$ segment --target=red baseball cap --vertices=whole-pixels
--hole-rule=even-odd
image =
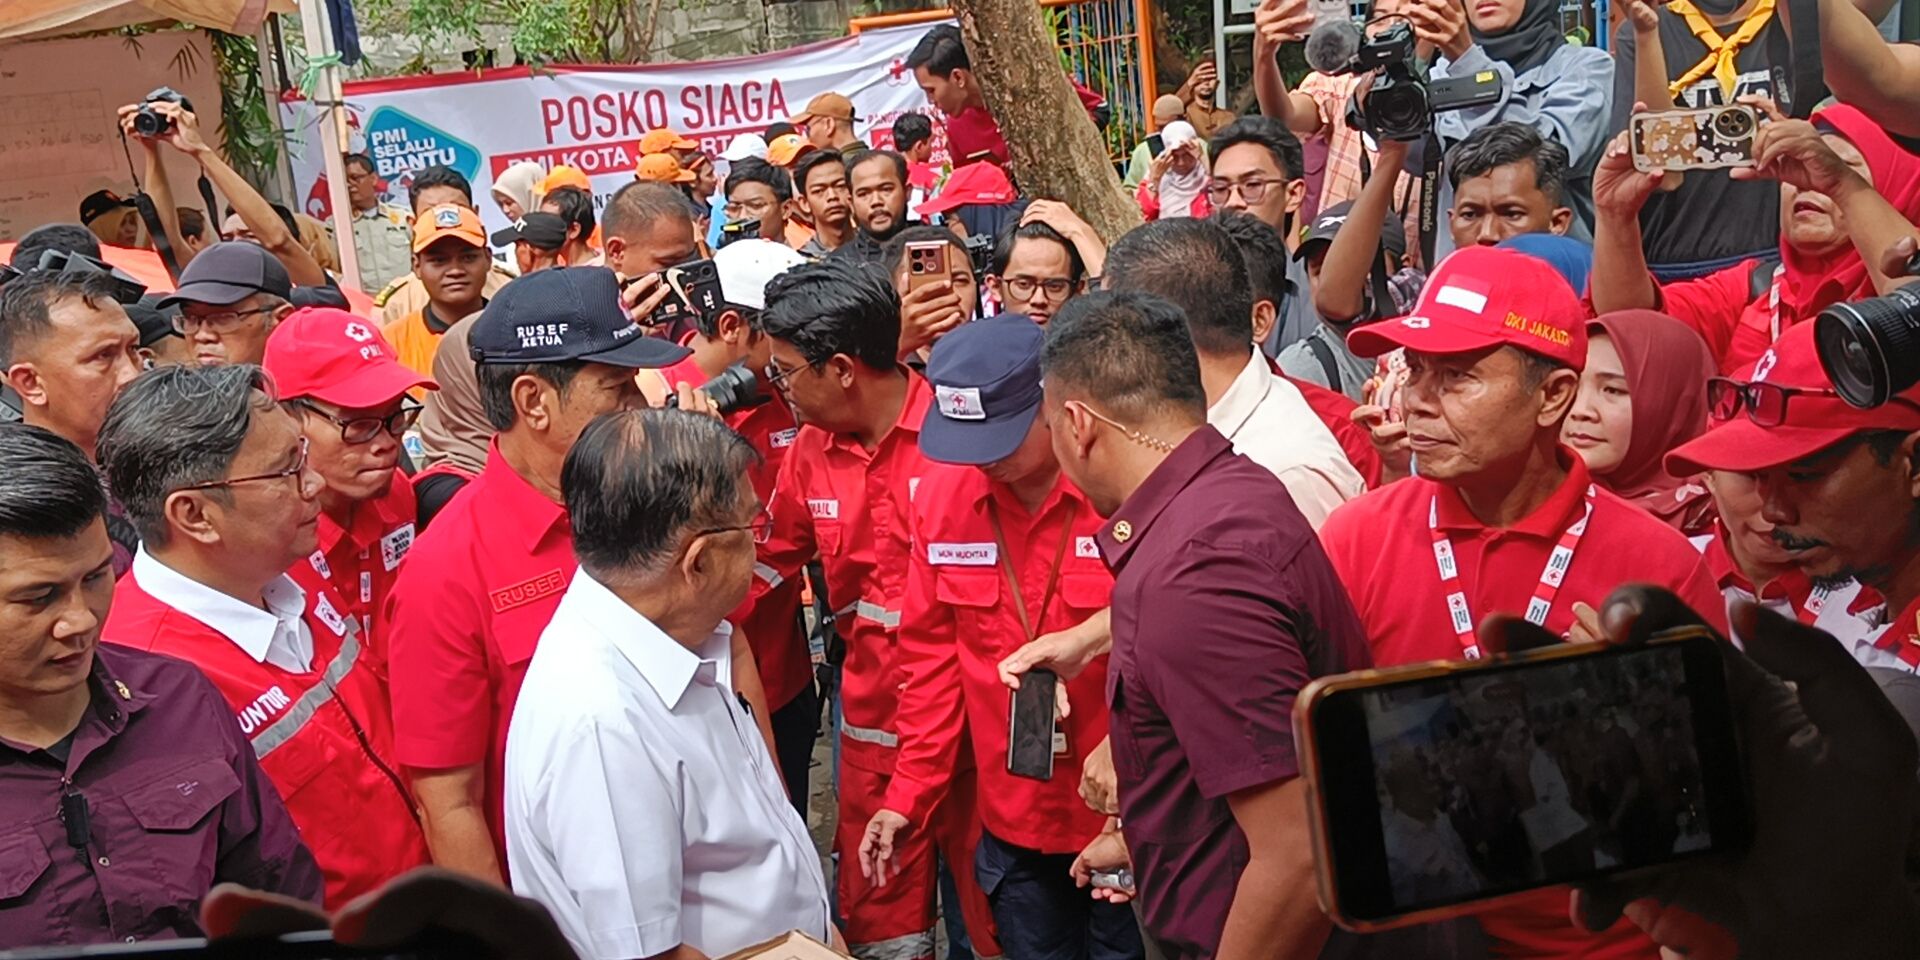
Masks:
[[[1402,346],[1424,354],[1466,353],[1500,345],[1511,345],[1580,371],[1584,366],[1588,342],[1586,313],[1565,279],[1547,261],[1508,249],[1474,246],[1457,250],[1442,261],[1428,279],[1416,306],[1408,316],[1384,320],[1354,329],[1346,340],[1355,355],[1372,358]]]
[[[915,212],[922,216],[950,211],[962,205],[977,204],[998,206],[1014,202],[1017,195],[1005,171],[993,163],[977,162],[955,169],[939,194],[915,208]]]
[[[1813,322],[1792,325],[1737,383],[1785,388],[1762,401],[1770,408],[1764,419],[1780,418],[1776,426],[1761,426],[1750,413],[1744,398],[1711,411],[1711,427],[1706,433],[1667,453],[1663,461],[1669,475],[1687,477],[1709,470],[1750,472],[1790,463],[1813,454],[1858,432],[1878,430],[1920,430],[1920,386],[1910,388],[1879,407],[1862,410],[1840,399],[1818,358]]]
[[[351,410],[378,407],[417,387],[439,389],[434,380],[401,364],[377,326],[353,314],[334,308],[315,307],[293,311],[272,331],[267,343],[262,366],[272,377],[281,399],[310,398]]]

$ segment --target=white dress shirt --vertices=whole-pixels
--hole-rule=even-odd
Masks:
[[[156,600],[206,625],[229,639],[256,662],[266,663],[291,673],[303,674],[311,672],[314,646],[311,633],[305,621],[306,594],[284,573],[269,583],[263,591],[264,610],[187,577],[150,555],[143,544],[136,552],[129,573],[138,585]]]
[[[724,622],[695,652],[668,636],[582,569],[574,578],[538,643],[514,708],[506,745],[505,808],[508,866],[515,891],[544,903],[582,958],[643,958],[686,945],[718,958],[794,929],[831,943],[828,894],[817,853],[754,722],[730,686],[731,626]]]
[[[1287,488],[1299,510],[1316,531],[1335,508],[1365,491],[1365,483],[1337,441],[1295,386],[1271,371],[1263,355],[1257,349],[1226,392],[1207,411],[1207,421],[1229,439],[1234,449],[1273,473]]]

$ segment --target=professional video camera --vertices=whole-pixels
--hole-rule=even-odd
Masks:
[[[759,389],[758,376],[743,363],[730,366],[698,388],[707,394],[718,412],[725,415],[764,404],[772,399]],[[668,396],[667,403],[669,407],[678,408],[678,396]]]
[[[1306,40],[1305,55],[1310,66],[1325,74],[1375,74],[1371,88],[1353,101],[1346,121],[1378,140],[1417,141],[1430,131],[1434,114],[1497,102],[1502,90],[1499,74],[1489,71],[1466,77],[1429,82],[1415,55],[1416,39],[1411,26],[1403,21],[1393,23],[1370,38],[1361,25],[1345,19],[1332,19],[1318,24]]]
[[[166,136],[173,128],[173,121],[152,108],[152,104],[159,102],[172,102],[189,112],[194,112],[192,104],[184,95],[169,87],[163,86],[149,93],[143,100],[134,120],[135,131],[141,136],[150,139]]]
[[[1851,405],[1865,409],[1882,405],[1920,381],[1920,283],[1894,289],[1887,295],[1834,305],[1822,311],[1815,321],[1816,343],[1821,364],[1841,397]],[[1920,253],[1916,253],[1905,265],[1905,275],[1920,276]]]

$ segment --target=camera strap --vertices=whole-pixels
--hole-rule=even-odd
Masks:
[[[1422,143],[1421,182],[1419,188],[1419,246],[1421,253],[1421,268],[1431,273],[1435,268],[1434,259],[1438,221],[1437,206],[1439,189],[1438,180],[1444,151],[1441,146],[1438,135],[1430,130]]]
[[[993,530],[998,551],[998,564],[1003,572],[1009,587],[1014,607],[1028,642],[1038,639],[1034,626],[1036,620],[1042,624],[1056,592],[1061,575],[1067,543],[1073,538],[1073,523],[1077,516],[1078,501],[1071,502],[1067,514],[1038,612],[1033,618],[1029,615],[1007,545],[1002,524],[993,497],[989,493],[986,503],[986,511]]]
[[[1772,97],[1783,113],[1794,119],[1807,119],[1828,92],[1824,80],[1822,60],[1819,0],[1784,0],[1792,36],[1785,29],[1772,31],[1768,34],[1768,50],[1771,67]]]
[[[152,245],[172,279],[178,282],[182,269],[155,204],[145,190],[131,156],[130,146],[123,128],[119,133],[129,170],[130,180],[136,187],[131,199],[147,231]],[[197,178],[197,188],[206,210],[207,228],[218,232],[217,202],[215,192],[209,179],[203,171]]]

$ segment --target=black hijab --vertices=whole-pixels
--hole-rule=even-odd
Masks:
[[[1469,24],[1471,38],[1494,60],[1506,62],[1517,76],[1543,63],[1561,46],[1567,42],[1560,23],[1558,0],[1526,0],[1525,6],[1517,22],[1505,32],[1497,35],[1486,34]]]

